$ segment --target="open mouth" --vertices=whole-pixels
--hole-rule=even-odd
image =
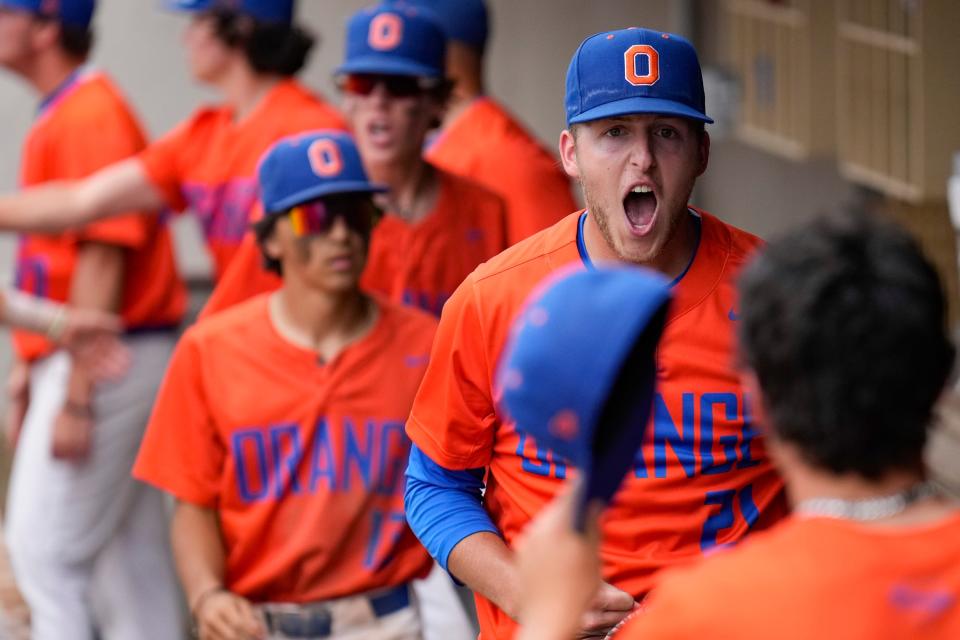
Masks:
[[[392,139],[392,129],[386,122],[374,121],[369,124],[367,129],[370,140],[374,143],[380,145],[387,145],[391,143]]]
[[[657,198],[651,187],[643,185],[633,187],[622,200],[627,220],[635,233],[643,235],[649,232],[654,223],[657,205]]]

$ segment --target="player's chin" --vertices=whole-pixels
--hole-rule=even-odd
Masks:
[[[623,224],[618,230],[616,241],[616,252],[620,259],[626,262],[641,264],[649,263],[659,254],[661,245],[659,233],[659,229],[654,228],[644,235],[639,235],[630,227],[624,216]]]
[[[344,294],[359,289],[360,272],[352,271],[327,273],[323,279],[323,288],[331,293]]]
[[[661,244],[656,236],[637,237],[629,232],[625,232],[621,237],[616,249],[616,253],[622,261],[635,264],[652,264],[661,252]]]

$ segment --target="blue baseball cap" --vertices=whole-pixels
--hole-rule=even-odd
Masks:
[[[444,78],[446,46],[446,41],[443,31],[424,11],[408,4],[385,5],[362,10],[351,17],[347,25],[345,62],[336,69],[336,74],[365,73],[418,76],[432,78]]]
[[[538,446],[544,446],[578,468],[585,479],[579,511],[581,528],[585,505],[596,499],[608,503],[630,469],[647,428],[653,402],[656,373],[655,351],[663,328],[670,297],[669,281],[655,271],[629,266],[608,267],[562,272],[533,294],[518,317],[500,363],[496,379],[501,408],[515,421],[517,430],[533,437]]]
[[[0,0],[0,6],[24,10],[39,16],[54,18],[64,25],[82,27],[89,27],[95,10],[95,0]]]
[[[407,4],[425,9],[444,31],[448,39],[464,43],[481,52],[485,49],[489,33],[489,18],[487,6],[485,0],[394,0],[394,3]]]
[[[294,8],[294,0],[165,0],[165,4],[170,10],[189,12],[199,12],[217,9],[229,9],[249,16],[261,22],[290,24],[293,20]]]
[[[355,143],[350,135],[341,131],[327,130],[300,134],[283,138],[272,146],[261,158],[258,168],[258,179],[263,207],[266,213],[282,212],[296,206],[330,195],[348,193],[378,193],[387,191],[387,187],[370,182],[364,169]]]
[[[637,114],[661,114],[684,117],[708,123],[714,122],[706,115],[701,69],[695,49],[687,40],[678,35],[640,28],[631,28],[596,34],[583,41],[573,56],[567,73],[565,105],[568,125],[610,117]]]

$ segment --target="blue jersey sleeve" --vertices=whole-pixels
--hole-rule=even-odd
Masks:
[[[421,451],[417,446],[413,444],[406,473],[405,502],[406,518],[411,529],[431,555],[446,571],[449,553],[464,538],[479,532],[489,532],[500,535],[482,504],[484,469],[472,469],[456,471],[443,468]]]

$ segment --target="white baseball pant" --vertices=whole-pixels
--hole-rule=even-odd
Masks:
[[[93,640],[96,628],[102,640],[171,640],[184,638],[185,621],[169,544],[168,513],[161,493],[133,479],[130,472],[175,340],[174,334],[156,332],[125,337],[132,359],[131,369],[121,380],[99,384],[93,398],[95,425],[90,455],[83,461],[65,461],[51,457],[52,425],[64,402],[71,361],[65,352],[57,352],[33,364],[30,376],[30,402],[15,455],[8,496],[6,535],[16,579],[30,610],[33,640]]]

